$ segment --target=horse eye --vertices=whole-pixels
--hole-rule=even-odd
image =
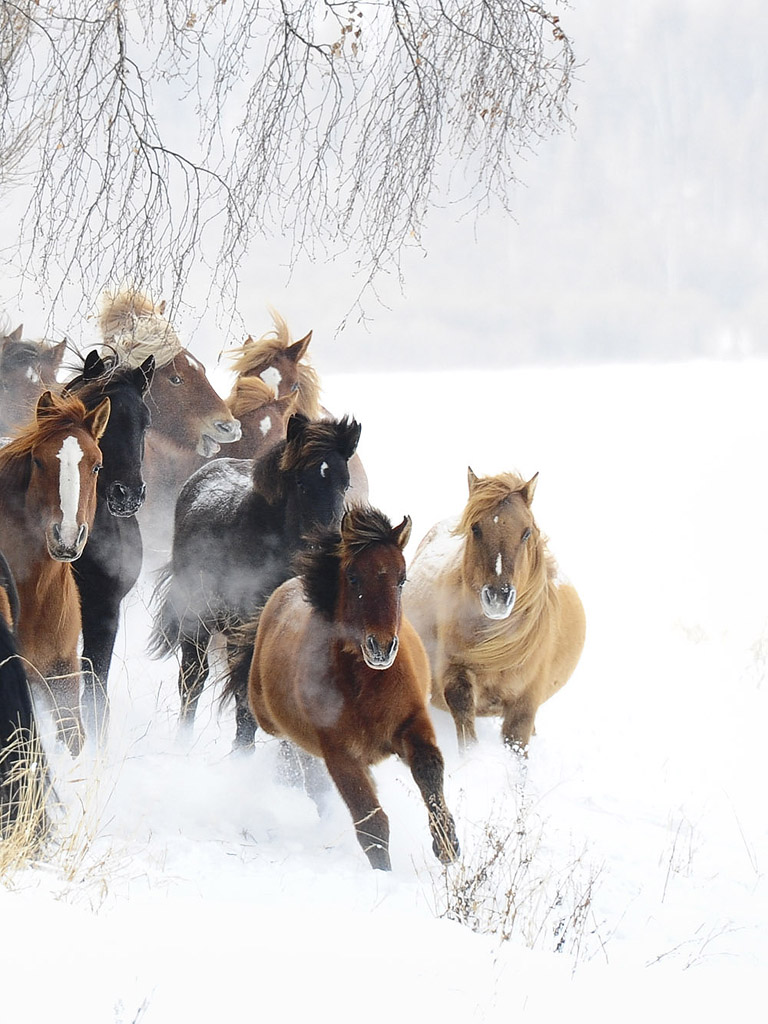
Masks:
[[[175,374],[168,378],[170,383],[174,386],[177,386],[183,383],[183,379],[179,374]]]
[[[472,533],[475,538],[479,538],[482,533],[480,526],[477,524],[473,524],[471,528]]]
[[[96,475],[101,471],[103,467],[102,464],[98,464],[94,466],[92,471],[94,475]]]
[[[292,385],[290,389],[291,393],[294,393],[298,391],[300,386],[298,381],[297,381],[292,384]]]
[[[526,542],[531,536],[532,532],[531,528],[529,526],[524,532],[521,539],[522,543]]]
[[[36,457],[33,457],[33,463],[36,468],[41,469],[42,469],[42,461]]]

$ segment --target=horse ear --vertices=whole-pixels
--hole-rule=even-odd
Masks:
[[[102,437],[106,429],[111,411],[111,402],[107,396],[93,411],[89,412],[85,419],[85,424],[96,441]]]
[[[155,371],[156,365],[154,355],[150,354],[139,367],[139,371],[143,378],[144,382],[142,386],[142,394],[145,394],[149,389],[151,385]]]
[[[60,367],[68,346],[68,342],[65,337],[62,341],[48,349],[44,352],[41,358],[41,362],[46,368],[52,378],[55,378],[56,373]]]
[[[11,334],[7,336],[6,340],[12,342],[18,342],[21,340],[23,331],[23,324],[20,324]]]
[[[473,492],[478,480],[478,478],[474,473],[471,467],[468,467],[467,474],[469,492],[470,496]]]
[[[401,523],[391,531],[393,540],[397,545],[401,551],[405,548],[411,535],[412,527],[412,522],[411,517],[406,515]]]
[[[87,355],[84,363],[83,372],[84,379],[89,380],[96,379],[104,374],[106,367],[103,359],[97,349],[92,349]]]
[[[356,451],[361,433],[361,426],[355,419],[348,421],[341,421],[342,432],[340,436],[340,451],[348,462]]]
[[[290,442],[302,436],[309,421],[307,417],[300,413],[294,413],[290,418],[287,425],[286,434],[286,441]]]
[[[536,488],[538,476],[538,472],[521,488],[520,492],[528,506],[531,506]]]
[[[285,354],[293,363],[298,363],[304,356],[311,340],[312,334],[311,330],[306,336],[295,343],[286,347]]]
[[[53,407],[54,405],[54,401],[52,393],[50,390],[46,390],[39,397],[36,407],[36,418],[39,419],[42,412]]]

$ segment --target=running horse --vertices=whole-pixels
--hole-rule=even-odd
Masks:
[[[269,387],[277,400],[294,398],[293,410],[310,419],[327,419],[332,415],[320,403],[320,384],[318,372],[307,360],[306,355],[312,336],[311,331],[298,341],[294,343],[287,323],[278,312],[270,308],[274,327],[256,340],[249,336],[244,344],[229,353],[237,377],[227,403],[235,415],[236,402],[244,400],[249,382],[259,380]],[[368,499],[368,478],[359,455],[355,453],[349,463],[350,479],[349,500],[364,504]],[[256,457],[266,448],[256,430],[244,428],[244,442],[240,446],[239,457]]]
[[[56,376],[67,346],[66,340],[52,346],[43,341],[35,342],[22,339],[23,326],[21,325],[8,335],[0,335],[0,436],[6,436],[33,417],[36,403],[45,388],[56,386]]]
[[[322,758],[352,816],[358,840],[373,869],[390,870],[388,815],[381,808],[369,767],[397,754],[408,766],[426,804],[434,854],[445,864],[454,860],[459,852],[454,823],[443,795],[444,764],[428,712],[430,676],[428,658],[416,632],[401,612],[401,594],[406,574],[403,550],[412,529],[408,516],[396,527],[380,511],[367,506],[354,506],[344,514],[340,528],[317,531],[294,564],[299,574],[275,590],[259,616],[249,673],[248,693],[251,709],[260,727],[272,735],[287,737],[309,754]]]
[[[154,355],[156,368],[146,400],[151,414],[151,425],[147,434],[144,471],[147,487],[146,499],[139,518],[146,547],[164,552],[170,548],[173,508],[182,484],[204,461],[219,453],[221,445],[236,442],[241,436],[240,425],[208,380],[204,366],[181,342],[174,328],[164,315],[165,303],[154,304],[146,295],[134,290],[126,290],[114,295],[106,294],[100,318],[100,328],[103,340],[102,354],[117,356],[122,365],[138,368],[149,355]]]
[[[18,642],[33,689],[39,689],[52,708],[59,735],[75,756],[81,751],[83,734],[80,711],[80,662],[77,648],[81,629],[80,603],[71,565],[83,552],[95,515],[97,476],[103,463],[98,442],[109,420],[110,402],[107,397],[89,412],[78,398],[60,398],[46,390],[38,400],[35,416],[0,452],[0,545],[14,578],[19,596]]]
[[[585,614],[576,590],[561,576],[530,510],[538,475],[527,481],[512,472],[480,478],[468,469],[469,498],[460,518],[436,524],[422,541],[409,568],[404,600],[406,611],[425,644],[433,671],[433,703],[453,716],[461,749],[476,740],[475,716],[501,716],[503,741],[512,749],[525,754],[533,731],[537,708],[567,682],[579,661],[585,638]]]

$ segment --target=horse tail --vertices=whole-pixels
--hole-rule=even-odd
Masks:
[[[173,653],[181,642],[181,620],[174,600],[173,589],[174,578],[172,566],[170,562],[157,571],[157,580],[151,602],[156,608],[154,619],[147,648],[148,654],[154,658],[163,658]]]
[[[15,836],[24,847],[34,847],[47,829],[46,792],[49,787],[48,767],[37,729],[29,687],[22,660],[18,653],[14,635],[4,616],[0,615],[0,838]]]
[[[261,612],[260,608],[253,618],[232,632],[228,638],[229,654],[229,677],[222,691],[219,704],[223,707],[233,700],[247,704],[248,676]]]

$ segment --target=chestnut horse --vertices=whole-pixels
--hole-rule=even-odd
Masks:
[[[0,452],[0,544],[15,579],[19,597],[18,640],[33,688],[45,680],[44,694],[51,704],[59,733],[75,756],[81,750],[82,732],[79,703],[80,673],[78,646],[81,627],[80,603],[70,563],[81,556],[95,515],[97,475],[103,462],[98,442],[107,425],[110,409],[109,398],[89,412],[78,398],[58,398],[46,390],[38,401],[35,419],[22,429]]]
[[[433,671],[433,703],[453,715],[460,747],[476,739],[475,716],[502,716],[503,741],[514,749],[525,752],[532,734],[537,708],[567,682],[579,660],[585,639],[585,615],[575,588],[562,580],[530,510],[538,474],[528,481],[510,472],[480,479],[468,469],[469,498],[460,519],[437,524],[422,541],[409,568],[409,580],[404,597],[405,609],[425,644]]]
[[[256,459],[285,438],[288,420],[296,410],[297,394],[293,392],[281,397],[275,397],[274,389],[259,377],[244,376],[237,379],[226,402],[231,412],[241,423],[242,437],[227,448],[227,457]]]
[[[239,377],[227,402],[234,415],[238,389],[250,380],[259,379],[269,386],[278,400],[295,394],[295,410],[310,419],[330,418],[330,414],[320,403],[320,386],[318,372],[306,360],[306,353],[312,337],[311,331],[297,342],[293,342],[287,323],[275,310],[270,309],[274,328],[256,340],[249,337],[243,345],[231,351],[232,367]],[[368,478],[359,456],[355,454],[350,461],[350,501],[365,502],[368,498]],[[253,432],[247,433],[244,427],[244,437],[254,445],[254,451],[243,450],[239,457],[255,457],[264,449],[257,434]]]
[[[322,758],[353,818],[358,840],[372,867],[390,870],[388,817],[380,806],[369,767],[394,754],[405,760],[427,806],[434,853],[444,864],[454,860],[459,851],[454,823],[443,796],[444,765],[428,712],[430,680],[426,653],[414,629],[401,613],[401,592],[405,579],[404,547],[412,529],[408,516],[395,528],[379,510],[356,505],[343,515],[340,530],[319,530],[295,563],[301,577],[288,580],[271,595],[259,618],[249,675],[249,702],[258,724],[272,735],[288,737],[308,753]]]
[[[6,336],[0,335],[0,436],[7,436],[16,427],[33,418],[36,403],[45,388],[56,386],[56,376],[67,345],[66,340],[53,346],[43,342],[26,341],[22,339],[22,325]]]
[[[146,548],[167,552],[170,548],[174,505],[182,484],[206,460],[219,453],[221,445],[236,442],[241,436],[240,425],[208,380],[204,366],[183,346],[174,328],[164,316],[165,303],[155,304],[140,292],[129,290],[105,296],[100,321],[104,355],[117,355],[122,366],[139,367],[150,354],[154,356],[156,369],[146,401],[151,412],[151,425],[147,434],[144,471],[147,488],[146,500],[139,517]]]
[[[0,552],[0,840],[9,836],[14,826],[21,820],[23,824],[31,824],[34,831],[45,829],[44,794],[39,784],[46,776],[46,759],[39,741],[30,693],[22,659],[19,657],[15,629],[19,611],[19,600],[13,575],[5,558]]]

